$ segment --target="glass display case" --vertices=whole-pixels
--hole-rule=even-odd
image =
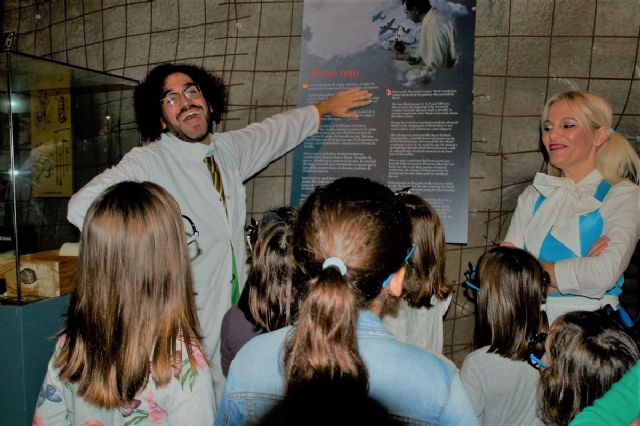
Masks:
[[[4,411],[0,419],[0,425],[30,425],[47,364],[56,341],[52,338],[63,326],[62,318],[70,302],[66,294],[72,290],[77,257],[78,230],[66,220],[66,209],[70,196],[97,174],[119,161],[123,154],[141,143],[133,110],[133,91],[137,81],[12,52],[0,53],[0,174],[0,378],[0,405]],[[72,243],[68,254],[60,249],[66,243]]]
[[[72,290],[76,261],[73,244],[69,253],[60,250],[64,243],[78,242],[78,230],[66,220],[66,210],[69,197],[94,176],[115,163],[130,149],[141,144],[133,109],[133,90],[138,81],[12,52],[0,53],[0,120],[2,132],[0,138],[0,304],[21,305],[45,298],[67,293]]]

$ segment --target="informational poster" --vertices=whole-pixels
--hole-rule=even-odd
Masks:
[[[38,81],[38,87],[53,87],[49,89],[35,90],[31,92],[31,131],[32,197],[71,197],[73,188],[72,159],[72,145],[70,95],[69,91],[70,83],[70,76],[67,72],[54,76],[50,76],[48,81]]]
[[[475,0],[366,0],[305,0],[301,59],[298,93],[298,106],[313,104],[341,90],[356,87],[367,89],[374,93],[374,104],[357,110],[361,118],[355,120],[326,117],[319,132],[306,140],[294,153],[292,192],[292,205],[299,205],[314,188],[344,176],[363,176],[385,184],[395,191],[410,188],[411,192],[424,196],[439,213],[445,225],[447,243],[467,243],[469,167],[471,138],[473,57],[475,16]]]

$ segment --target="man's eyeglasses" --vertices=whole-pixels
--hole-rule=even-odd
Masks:
[[[196,99],[203,95],[198,85],[194,84],[181,91],[167,93],[159,102],[169,107],[174,107],[180,100],[181,94],[188,100]]]
[[[196,241],[198,239],[199,233],[192,219],[185,215],[183,215],[182,214],[183,220],[184,218],[191,228],[190,231],[186,231],[187,239],[187,244],[189,245]]]

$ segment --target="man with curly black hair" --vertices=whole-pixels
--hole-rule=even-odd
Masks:
[[[163,64],[152,69],[144,82],[137,86],[134,95],[134,103],[137,123],[143,139],[147,141],[157,141],[165,131],[169,131],[182,140],[188,142],[203,142],[214,129],[210,128],[221,122],[222,115],[226,112],[227,91],[221,79],[196,66],[183,64],[176,65],[170,64]],[[171,119],[178,113],[183,113],[186,107],[201,111],[205,117],[208,131],[190,136],[176,124],[176,120]],[[189,102],[182,103],[181,108],[176,109],[172,98],[180,102],[181,82],[189,82],[191,90],[183,93]],[[169,85],[174,81],[169,81],[169,77],[173,80],[179,79],[177,89],[172,94]],[[189,97],[191,92],[196,95]]]
[[[246,194],[243,182],[317,131],[323,115],[330,114],[337,117],[354,118],[358,116],[351,109],[371,104],[372,94],[366,90],[352,89],[340,92],[316,104],[291,110],[238,130],[215,134],[215,127],[220,121],[226,106],[226,89],[221,80],[201,68],[190,65],[165,64],[155,67],[135,90],[134,99],[137,123],[146,145],[132,149],[118,164],[95,177],[70,199],[68,210],[68,220],[81,229],[89,205],[106,188],[116,183],[127,180],[155,182],[169,191],[178,202],[183,214],[189,217],[198,231],[198,239],[190,246],[196,298],[205,351],[212,364],[216,396],[220,395],[224,381],[220,366],[220,329],[223,316],[230,306],[236,302],[245,279],[246,254],[243,231],[246,217]],[[221,179],[222,187],[215,185]]]

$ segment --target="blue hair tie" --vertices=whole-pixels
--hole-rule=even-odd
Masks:
[[[334,266],[338,268],[342,276],[344,276],[347,272],[347,268],[343,260],[337,257],[328,257],[323,263],[322,268],[323,270],[328,268],[332,266]]]
[[[615,130],[613,128],[609,127],[607,131],[607,137],[610,138],[613,134],[614,132],[615,134]]]

